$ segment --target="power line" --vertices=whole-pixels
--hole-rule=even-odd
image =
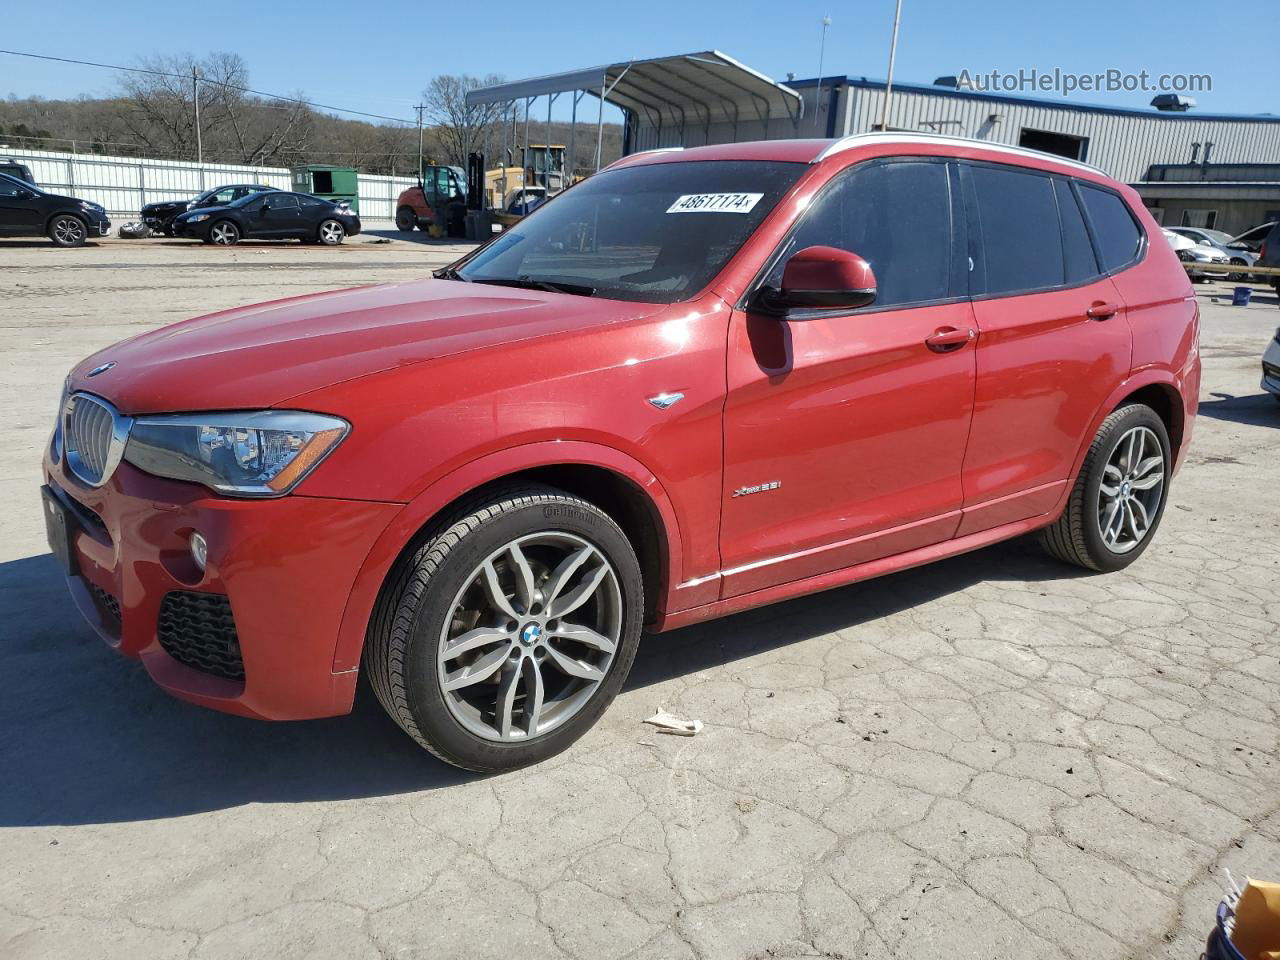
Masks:
[[[306,106],[314,108],[408,125],[413,125],[416,121],[349,109],[266,92],[221,81],[211,80],[200,76],[200,82],[262,97]],[[0,49],[0,54],[134,73],[163,77],[185,81],[189,79],[186,75],[146,68],[121,66],[91,61],[60,57],[13,50]]]

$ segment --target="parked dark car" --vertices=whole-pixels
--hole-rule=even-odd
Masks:
[[[218,206],[223,206],[245,197],[275,190],[276,188],[260,184],[238,184],[220,186],[206,191],[190,200],[163,201],[144,205],[140,213],[142,221],[154,232],[161,232],[168,236],[174,236],[172,222],[178,215],[190,210]]]
[[[237,243],[240,239],[297,239],[306,243],[339,244],[348,236],[354,236],[362,230],[359,217],[346,206],[306,194],[273,191],[266,194],[249,195],[225,205],[187,211],[174,219],[173,228],[176,236],[198,238],[207,243],[226,245]]]
[[[0,157],[0,173],[34,185],[36,181],[30,168],[16,159],[7,157]]]
[[[75,198],[48,193],[33,184],[5,174],[0,174],[0,236],[48,236],[57,246],[70,247],[81,246],[90,236],[105,236],[109,233],[111,224],[104,208],[97,204]]]

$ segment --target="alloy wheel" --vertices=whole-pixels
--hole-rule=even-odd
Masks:
[[[1145,426],[1135,426],[1123,434],[1109,456],[1099,488],[1097,518],[1103,543],[1112,553],[1126,554],[1143,542],[1157,517],[1162,499],[1166,472],[1166,458],[1160,441],[1152,430]]]
[[[211,230],[210,234],[211,238],[215,244],[224,245],[234,244],[238,239],[238,234],[235,227],[231,224],[226,222],[222,222],[214,225]]]
[[[345,235],[345,231],[341,224],[332,220],[328,220],[321,224],[319,232],[320,238],[323,243],[327,245],[334,245],[340,243]]]
[[[576,715],[591,699],[611,669],[623,630],[623,600],[617,572],[599,549],[579,536],[560,531],[546,531],[514,539],[487,557],[471,573],[454,599],[439,638],[436,674],[450,714],[469,732],[492,742],[526,741],[554,730]]]
[[[56,220],[53,227],[56,240],[63,245],[77,245],[85,240],[85,229],[83,223],[75,217],[61,217]]]

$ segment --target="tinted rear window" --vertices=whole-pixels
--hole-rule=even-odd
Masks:
[[[985,293],[997,294],[1059,286],[1065,282],[1063,246],[1053,180],[1047,176],[982,166],[973,166],[972,175],[980,213],[982,250],[986,277]]]
[[[1078,184],[1092,227],[1104,270],[1111,271],[1121,268],[1135,259],[1141,247],[1142,234],[1124,202],[1116,194],[1083,184]]]

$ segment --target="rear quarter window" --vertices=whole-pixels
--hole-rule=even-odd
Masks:
[[[1134,261],[1141,250],[1143,234],[1124,201],[1115,193],[1077,182],[1078,188],[1092,228],[1103,270],[1110,272],[1123,268]]]

